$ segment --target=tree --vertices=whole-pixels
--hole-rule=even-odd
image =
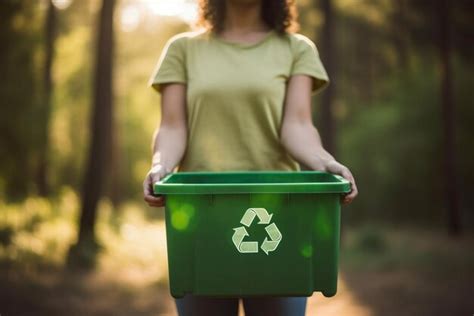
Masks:
[[[334,156],[336,156],[335,135],[335,130],[333,114],[333,100],[335,93],[335,81],[336,73],[334,60],[336,61],[334,45],[334,28],[333,21],[334,17],[332,4],[331,0],[322,0],[322,10],[324,17],[324,24],[322,28],[322,37],[321,35],[322,50],[321,55],[327,71],[331,79],[331,83],[326,88],[322,95],[321,112],[321,119],[318,125],[321,126],[321,137],[324,141],[324,148]]]
[[[112,133],[113,105],[112,81],[114,48],[113,33],[113,16],[115,0],[103,0],[100,12],[94,84],[94,94],[91,124],[91,142],[82,193],[82,205],[77,243],[71,247],[68,258],[68,266],[74,266],[86,268],[92,267],[95,263],[96,255],[100,247],[96,239],[95,228],[98,202],[104,191],[104,187],[110,170],[108,162],[110,158]]]
[[[0,199],[11,200],[18,200],[27,196],[32,184],[30,180],[33,173],[37,156],[37,136],[38,126],[43,124],[37,114],[39,97],[35,66],[36,56],[39,48],[40,38],[37,9],[38,3],[34,1],[18,0],[14,1],[0,1],[0,67],[3,79],[0,88],[0,189]]]
[[[49,146],[48,128],[50,119],[51,109],[51,99],[53,87],[52,76],[52,66],[54,55],[54,47],[56,32],[56,9],[52,1],[48,1],[48,6],[45,24],[45,55],[43,75],[44,94],[43,97],[42,108],[40,112],[42,117],[42,125],[40,128],[40,135],[42,143],[39,148],[38,153],[38,160],[36,180],[37,188],[40,195],[44,196],[48,195],[49,191],[47,174],[48,166],[48,160],[47,158]]]
[[[442,109],[443,127],[443,164],[444,180],[446,199],[446,207],[448,214],[448,229],[451,234],[456,235],[461,234],[461,223],[457,182],[455,140],[456,142],[455,125],[455,102],[453,94],[452,65],[451,67],[451,38],[450,34],[451,26],[451,6],[448,0],[437,0],[436,6],[438,33],[438,48],[439,54],[441,105]]]
[[[393,3],[394,7],[394,11],[392,15],[391,33],[394,41],[394,46],[396,47],[397,57],[397,63],[399,68],[405,69],[409,63],[409,59],[406,40],[406,35],[407,29],[405,25],[406,23],[406,6],[404,0],[398,0]]]

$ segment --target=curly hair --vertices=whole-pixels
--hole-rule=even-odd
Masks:
[[[299,30],[300,26],[297,20],[298,14],[295,2],[295,0],[261,0],[261,19],[272,29],[282,35],[285,33],[296,32]],[[211,31],[211,32],[218,33],[222,31],[224,26],[226,0],[198,0],[199,10],[197,25],[203,26]]]

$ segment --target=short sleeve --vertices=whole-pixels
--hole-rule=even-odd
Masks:
[[[183,83],[187,82],[185,55],[185,38],[178,34],[172,37],[166,42],[154,71],[149,81],[149,86],[153,87],[157,92],[161,93],[161,88],[160,84],[174,82]]]
[[[311,91],[313,95],[325,88],[329,83],[329,79],[326,71],[319,56],[319,53],[315,44],[306,36],[299,34],[295,36],[296,40],[294,51],[294,56],[292,68],[290,75],[303,74],[311,76],[313,79],[313,83]]]

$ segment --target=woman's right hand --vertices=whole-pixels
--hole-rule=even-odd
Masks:
[[[160,164],[156,164],[158,165],[153,166],[147,174],[143,183],[144,196],[144,200],[148,203],[149,206],[154,207],[161,207],[165,205],[164,195],[157,195],[159,196],[154,195],[153,190],[153,184],[166,176],[168,173],[164,167]]]

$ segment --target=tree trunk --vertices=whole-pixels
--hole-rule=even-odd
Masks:
[[[323,141],[325,149],[334,156],[336,156],[335,139],[335,130],[332,106],[336,83],[335,59],[333,23],[333,10],[331,0],[322,0],[322,9],[325,21],[322,29],[321,44],[321,52],[322,60],[329,75],[331,82],[324,91],[322,95],[321,112],[319,124],[321,132],[321,137]]]
[[[71,250],[68,264],[83,267],[89,267],[95,265],[96,254],[99,247],[95,234],[95,227],[98,202],[104,192],[104,186],[110,173],[109,165],[110,147],[112,134],[113,104],[112,86],[113,56],[114,43],[113,38],[113,15],[115,0],[103,0],[100,14],[98,35],[95,73],[93,109],[91,123],[91,142],[83,186],[82,197],[82,204],[78,242]]]
[[[455,128],[455,103],[453,93],[453,89],[451,60],[451,42],[450,33],[451,19],[450,12],[451,6],[448,0],[437,0],[437,7],[438,45],[440,60],[439,59],[440,73],[440,85],[443,128],[443,166],[446,201],[446,205],[448,220],[448,229],[450,234],[458,236],[461,232],[461,220],[460,215],[456,167]]]
[[[49,125],[51,112],[53,83],[52,80],[52,65],[54,57],[54,48],[56,32],[56,9],[52,1],[48,1],[48,6],[45,25],[45,55],[43,79],[44,88],[43,103],[42,109],[40,109],[42,126],[41,127],[40,138],[41,144],[39,148],[36,180],[37,184],[38,194],[42,196],[47,196],[49,193],[49,189],[47,173],[48,167],[49,135]]]
[[[392,26],[393,30],[391,32],[393,35],[394,42],[397,52],[397,64],[401,69],[405,69],[408,65],[408,57],[407,46],[405,38],[407,35],[408,31],[406,27],[405,9],[405,5],[404,0],[395,0],[394,3],[394,11],[392,19]]]
[[[120,169],[121,168],[120,163],[120,143],[119,134],[117,130],[117,125],[115,120],[112,120],[111,134],[109,159],[109,164],[110,176],[105,184],[107,189],[106,195],[110,200],[115,210],[118,210],[118,206],[122,201],[122,185]]]

